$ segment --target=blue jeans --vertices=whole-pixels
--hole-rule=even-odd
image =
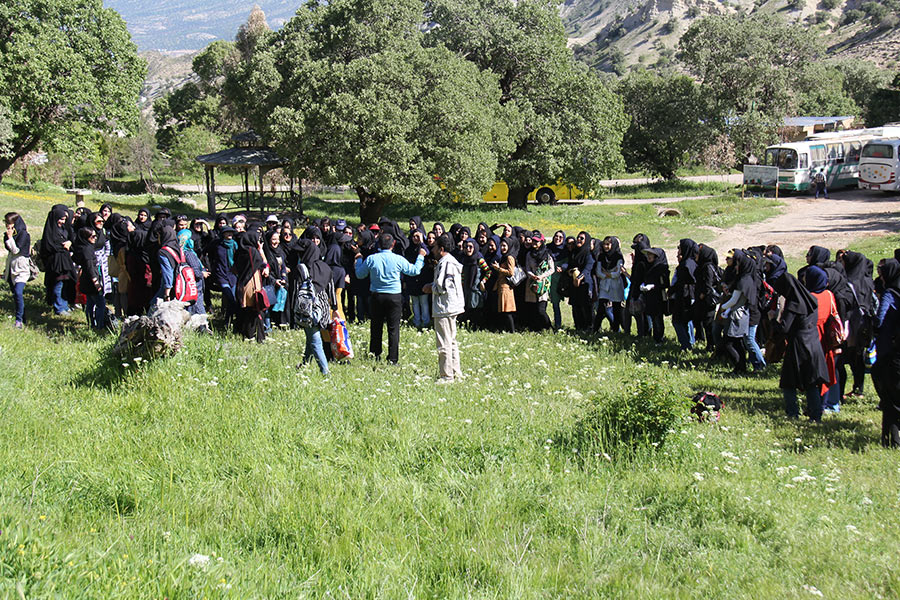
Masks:
[[[421,295],[411,295],[410,298],[412,302],[413,320],[413,325],[420,329],[427,327],[431,320],[430,311],[430,306],[431,296],[428,294],[423,294]]]
[[[811,421],[820,421],[823,413],[822,397],[819,393],[818,386],[813,385],[805,390],[807,402],[806,411]],[[799,411],[797,390],[793,388],[782,388],[786,412],[789,417],[794,418],[799,418]]]
[[[25,283],[23,282],[14,284],[11,288],[14,296],[15,314],[15,322],[24,322],[24,289]]]
[[[304,327],[306,338],[306,344],[304,358],[304,362],[308,361],[313,357],[315,358],[323,375],[328,375],[329,371],[322,340],[320,328],[317,325],[312,327]]]
[[[70,310],[70,305],[61,297],[65,281],[61,280],[54,283],[51,292],[52,303],[54,312],[56,315],[66,312]]]
[[[678,341],[682,350],[692,349],[695,341],[693,321],[683,321],[672,318],[672,325],[675,330]]]
[[[233,289],[228,285],[221,285],[222,297],[223,301],[224,317],[226,325],[229,323],[236,313],[237,305],[235,294]]]
[[[86,295],[85,311],[89,325],[95,329],[100,329],[106,326],[106,318],[107,314],[105,298],[103,294],[97,294],[95,295]]]
[[[840,384],[836,383],[829,388],[826,393],[822,395],[823,409],[824,411],[835,412],[840,412],[840,401],[841,397],[840,388]]]
[[[756,339],[756,334],[758,325],[751,325],[749,328],[748,333],[743,339],[745,348],[748,354],[750,361],[753,366],[754,370],[758,370],[763,369],[767,366],[760,347]]]
[[[553,327],[555,331],[561,328],[562,319],[561,304],[560,302],[552,303],[553,315]]]

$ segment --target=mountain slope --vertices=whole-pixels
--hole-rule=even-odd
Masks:
[[[193,0],[158,0],[151,2],[144,0],[105,0],[105,5],[118,11],[126,22],[133,39],[141,51],[152,50],[199,50],[215,39],[233,40],[240,24],[245,23],[254,4],[245,0],[208,0],[204,3]],[[265,13],[269,24],[274,29],[279,28],[296,13],[301,0],[255,0]]]

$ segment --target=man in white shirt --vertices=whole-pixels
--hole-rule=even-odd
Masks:
[[[450,237],[445,234],[436,239],[432,254],[439,259],[435,270],[433,283],[425,286],[424,292],[432,294],[432,312],[438,353],[440,377],[438,383],[450,383],[463,377],[460,366],[459,351],[457,339],[457,316],[465,311],[465,306],[462,281],[462,266],[450,253],[453,247]]]

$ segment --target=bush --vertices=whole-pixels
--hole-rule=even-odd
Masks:
[[[827,23],[830,19],[830,13],[823,11],[818,11],[810,17],[811,23],[816,24]]]
[[[793,10],[802,10],[805,6],[805,0],[789,0],[788,6]]]
[[[842,20],[842,24],[847,25],[858,21],[866,16],[866,15],[863,11],[854,9],[845,12]]]
[[[895,14],[886,14],[881,20],[879,24],[879,28],[886,30],[895,29],[900,23],[900,18]]]
[[[822,0],[821,3],[822,7],[826,10],[832,10],[838,6],[841,0]]]
[[[607,451],[627,450],[649,445],[660,447],[681,418],[688,414],[690,401],[682,397],[665,382],[648,380],[639,380],[628,383],[619,393],[597,396],[591,400],[587,412],[576,424],[568,443],[582,452],[592,449]]]
[[[672,17],[662,26],[661,31],[665,34],[671,34],[678,30],[678,18]]]

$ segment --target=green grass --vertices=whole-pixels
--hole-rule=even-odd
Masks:
[[[85,332],[78,320],[49,317],[20,334],[0,323],[5,372],[0,388],[4,427],[0,456],[0,594],[100,598],[478,597],[483,598],[607,597],[805,598],[804,584],[840,598],[896,597],[900,585],[893,561],[899,550],[895,455],[878,448],[874,401],[850,406],[820,427],[786,421],[781,413],[776,376],[732,378],[704,355],[692,356],[615,336],[583,340],[567,335],[460,333],[465,383],[433,386],[436,369],[432,335],[403,328],[400,367],[390,367],[362,357],[335,367],[326,383],[311,364],[295,371],[303,346],[302,332],[278,332],[263,346],[226,336],[190,337],[179,356],[142,366],[123,365],[105,358],[112,341]],[[614,394],[639,377],[664,382],[685,398],[700,388],[718,392],[728,402],[721,425],[698,424],[685,417],[662,448],[607,458],[596,449],[562,444],[595,394]],[[351,328],[357,351],[367,347],[367,328]],[[211,557],[205,569],[188,564],[194,553]],[[9,294],[3,292],[0,309],[9,314]]]
[[[459,332],[465,382],[436,386],[434,335],[403,327],[399,368],[366,359],[367,326],[350,327],[358,358],[333,368],[326,382],[312,364],[296,370],[304,344],[302,332],[276,332],[261,346],[227,335],[187,336],[184,350],[174,357],[138,366],[109,358],[112,341],[87,331],[82,318],[42,315],[41,285],[26,286],[29,327],[20,333],[12,328],[9,287],[0,285],[0,354],[5,372],[0,384],[0,597],[49,598],[659,598],[812,598],[810,585],[829,598],[900,598],[900,576],[895,564],[900,547],[896,454],[879,448],[880,417],[869,381],[867,398],[818,426],[784,419],[776,368],[760,376],[734,377],[705,353],[681,354],[670,337],[662,348],[624,337]],[[701,224],[724,227],[766,216],[776,203],[717,198],[679,203],[684,217],[657,219],[651,206],[543,207],[513,214],[475,209],[433,209],[425,219],[465,222],[508,220],[542,228],[630,235],[643,229],[657,245],[686,234],[702,240]],[[682,418],[662,445],[624,453],[582,442],[576,431],[595,401],[624,402],[623,390],[634,380],[657,381],[684,399],[701,389],[719,393],[727,404],[719,426]],[[20,208],[38,231],[49,204],[66,196],[49,190],[41,200],[5,184],[0,190],[0,209]],[[356,206],[310,201],[309,213],[337,215]],[[122,210],[134,210],[148,198],[115,198]],[[410,215],[415,207],[391,207],[396,219]]]

